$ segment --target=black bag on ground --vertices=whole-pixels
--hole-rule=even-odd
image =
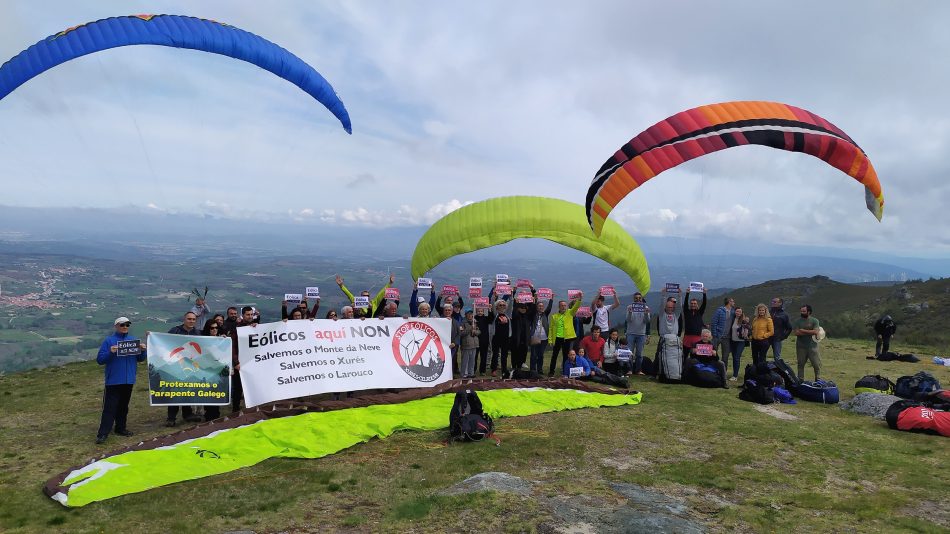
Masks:
[[[833,381],[819,380],[814,382],[806,381],[802,381],[790,390],[793,395],[803,400],[828,404],[837,404],[840,399],[839,389]]]
[[[888,352],[883,352],[876,358],[880,361],[891,361],[898,360],[900,356],[899,354],[893,352],[887,351]]]
[[[895,384],[885,377],[878,375],[867,375],[856,381],[855,386],[855,394],[868,393],[893,394],[894,390]]]
[[[897,379],[894,390],[894,394],[899,397],[906,399],[916,399],[921,396],[925,396],[935,391],[942,389],[940,383],[934,376],[927,372],[921,371],[912,376],[903,376]]]
[[[920,360],[915,354],[911,353],[907,353],[903,354],[900,354],[897,359],[903,362],[912,363],[916,363],[920,361]]]
[[[449,432],[452,439],[460,441],[479,441],[492,434],[494,428],[492,419],[483,412],[482,405],[476,393],[471,390],[456,392],[455,399],[449,417]]]
[[[725,374],[722,365],[719,361],[703,362],[694,358],[688,358],[684,366],[684,380],[689,384],[697,387],[714,388],[720,388],[725,386]]]
[[[781,376],[784,382],[786,389],[790,389],[798,385],[801,381],[792,369],[784,359],[779,358],[769,363],[769,369]]]
[[[758,384],[755,380],[750,378],[744,381],[739,393],[739,399],[760,404],[771,404],[775,402],[773,388]]]
[[[642,372],[647,375],[655,375],[655,366],[653,361],[651,358],[644,356],[642,360],[641,371]]]

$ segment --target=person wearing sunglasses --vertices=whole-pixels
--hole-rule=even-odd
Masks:
[[[97,355],[97,364],[104,365],[105,385],[102,413],[96,443],[103,444],[113,429],[116,434],[128,437],[134,434],[127,429],[128,406],[136,379],[137,364],[147,359],[146,344],[128,333],[132,322],[124,316],[114,320],[114,332],[104,340]],[[120,351],[119,342],[134,342],[138,341],[137,347],[124,343]]]

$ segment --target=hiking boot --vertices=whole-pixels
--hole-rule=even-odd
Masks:
[[[106,441],[107,437],[108,436],[97,436],[95,443],[98,445],[98,444],[102,444]]]
[[[122,429],[124,430],[117,430],[116,429],[115,434],[122,436],[127,437],[133,436],[133,432],[130,431],[126,429]]]
[[[176,426],[176,420],[172,419],[167,419],[164,425],[164,426],[168,427],[172,427]]]

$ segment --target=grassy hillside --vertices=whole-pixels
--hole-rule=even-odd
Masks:
[[[95,363],[83,362],[0,377],[0,530],[12,532],[98,532],[115,528],[138,532],[217,532],[246,529],[262,532],[465,531],[546,531],[566,526],[546,504],[583,496],[606,506],[620,502],[608,485],[613,482],[632,482],[687,500],[692,518],[714,532],[763,531],[947,532],[950,518],[942,488],[950,487],[950,454],[946,438],[892,431],[879,421],[820,404],[776,405],[774,409],[799,418],[793,421],[779,420],[736,398],[737,390],[707,390],[638,379],[633,384],[645,394],[641,405],[610,409],[595,409],[499,420],[500,448],[488,443],[443,445],[443,432],[405,432],[317,460],[269,460],[251,468],[105,501],[77,509],[65,509],[40,493],[46,478],[125,442],[164,434],[164,408],[148,408],[143,365],[133,399],[129,424],[136,438],[111,437],[106,447],[93,445],[100,407],[102,371]],[[865,360],[870,343],[831,339],[822,345],[827,376],[842,385],[842,397],[851,398],[853,381],[869,372],[895,377],[926,369],[950,386],[950,369],[927,363],[911,364]],[[530,497],[491,493],[456,497],[440,497],[436,491],[484,471],[503,471],[537,482]],[[923,353],[934,347],[914,347]]]
[[[807,303],[813,306],[814,312],[830,336],[860,339],[873,339],[872,324],[884,313],[890,314],[898,324],[898,331],[892,343],[892,350],[907,352],[910,345],[917,344],[933,345],[938,348],[937,354],[946,355],[950,350],[950,330],[947,326],[947,319],[950,315],[950,279],[908,282],[886,287],[846,284],[819,277],[777,280],[728,292],[748,314],[757,303],[768,303],[773,296],[785,298],[785,309],[793,318],[801,305]],[[722,301],[718,298],[710,300],[710,307],[718,306]]]

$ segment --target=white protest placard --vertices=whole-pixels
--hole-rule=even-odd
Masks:
[[[432,279],[430,278],[417,278],[417,289],[433,289]]]
[[[482,288],[480,287],[470,287],[469,290],[469,297],[472,298],[477,298],[481,297],[482,293]]]
[[[570,289],[567,291],[568,299],[571,300],[577,300],[577,299],[581,298],[582,292],[579,290],[574,289]]]
[[[267,323],[255,327],[242,327],[237,330],[240,370],[246,406],[250,407],[269,402],[330,392],[375,389],[431,387],[452,380],[452,369],[446,358],[450,353],[450,318],[419,318],[413,319],[387,318],[382,320],[318,320],[302,323]]]
[[[510,280],[509,275],[505,274],[496,274],[496,284],[499,285],[506,285],[510,284]]]
[[[582,367],[572,367],[570,368],[569,369],[569,376],[570,378],[574,378],[583,377],[584,375],[584,368]]]
[[[690,282],[689,285],[689,291],[692,292],[702,292],[704,289],[704,284],[701,282]]]
[[[308,286],[305,290],[305,294],[307,298],[320,298],[319,287],[315,286]]]
[[[303,294],[297,293],[285,293],[284,300],[290,303],[298,303],[302,302],[303,298]]]
[[[621,362],[630,362],[632,355],[632,351],[628,349],[618,349],[617,354],[617,360]]]
[[[472,288],[482,288],[483,285],[483,281],[481,277],[470,277],[469,287]]]
[[[666,283],[665,285],[665,289],[667,293],[680,293],[680,285],[676,283]]]
[[[400,300],[400,292],[398,288],[389,287],[385,289],[384,298],[388,300]]]
[[[136,356],[141,354],[140,340],[134,339],[132,340],[117,341],[116,346],[116,356],[126,357],[127,356]]]
[[[362,309],[368,309],[370,305],[370,296],[354,296],[354,307]]]
[[[614,286],[610,285],[605,285],[600,287],[599,293],[601,296],[608,297],[616,295]]]
[[[538,300],[548,300],[553,298],[554,294],[552,289],[548,288],[541,288],[537,289]]]
[[[592,312],[590,306],[582,306],[577,309],[576,315],[577,317],[586,318],[592,316]]]

